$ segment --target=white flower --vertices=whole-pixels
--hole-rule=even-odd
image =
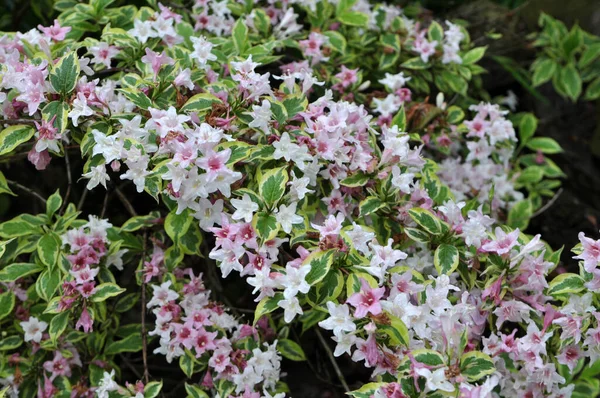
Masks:
[[[160,286],[152,285],[153,291],[153,295],[152,299],[147,303],[148,307],[159,306],[165,305],[171,301],[175,300],[179,297],[178,293],[170,289],[171,281],[163,282]]]
[[[196,60],[201,67],[205,67],[208,61],[215,61],[217,58],[211,51],[214,45],[206,40],[205,36],[197,37],[193,37],[193,36],[189,38],[192,41],[194,49],[190,56],[192,59]]]
[[[417,368],[416,373],[426,379],[426,385],[429,390],[432,391],[440,390],[448,392],[453,392],[455,389],[454,385],[447,380],[445,374],[445,368],[440,368],[432,372],[428,369],[424,368]]]
[[[307,188],[310,183],[310,179],[307,177],[297,178],[292,170],[292,177],[293,177],[292,181],[288,182],[288,185],[290,185],[290,193],[292,197],[298,200],[302,200],[306,195],[308,193],[314,192],[315,191]]]
[[[46,329],[48,325],[46,322],[38,320],[36,317],[31,317],[26,321],[19,323],[23,329],[25,334],[24,339],[25,342],[32,341],[39,344],[42,338],[42,334]]]
[[[107,188],[106,183],[109,179],[109,177],[106,171],[106,168],[104,164],[100,164],[100,165],[92,167],[88,173],[84,173],[81,177],[89,179],[87,186],[86,185],[87,190],[91,190],[100,184],[106,189]]]
[[[282,204],[275,212],[276,219],[281,225],[284,232],[289,233],[291,232],[293,224],[299,224],[304,221],[303,217],[296,214],[297,202],[293,202],[288,206]]]
[[[307,264],[298,268],[288,265],[286,268],[286,274],[281,277],[281,285],[285,288],[284,293],[284,297],[287,299],[294,297],[299,293],[307,293],[310,289],[310,285],[305,281],[306,275],[311,271],[311,266]]]
[[[134,28],[129,30],[128,33],[137,39],[142,44],[146,43],[149,38],[157,37],[157,32],[153,29],[152,25],[152,21],[142,21],[138,19],[134,19]]]
[[[384,79],[378,81],[385,86],[393,92],[405,86],[406,82],[407,82],[412,78],[404,76],[403,72],[393,75],[387,72]]]
[[[404,193],[411,193],[412,190],[410,185],[412,184],[415,176],[413,173],[401,173],[400,168],[395,164],[392,169],[392,174],[393,176],[391,182],[393,186],[399,189]]]
[[[334,357],[338,357],[345,353],[349,355],[351,354],[351,349],[355,344],[357,339],[355,335],[349,334],[339,333],[341,334],[331,337],[337,344],[334,353]]]
[[[284,319],[286,323],[291,323],[294,318],[297,314],[303,314],[302,308],[301,308],[297,297],[292,297],[288,299],[281,300],[276,304],[284,310]]]
[[[367,243],[371,241],[375,236],[374,232],[369,232],[365,230],[359,225],[353,222],[353,228],[345,233],[350,239],[355,249],[363,253],[368,253],[370,250]]]
[[[74,126],[77,127],[79,118],[83,116],[90,116],[94,113],[92,109],[87,105],[87,100],[81,91],[73,101],[72,106],[72,110],[68,113],[68,117],[70,117]]]
[[[258,129],[262,131],[267,135],[270,135],[269,124],[271,120],[272,111],[271,110],[271,102],[267,100],[263,100],[261,106],[256,105],[252,105],[252,112],[250,112],[250,116],[254,119],[248,124],[249,127]]]
[[[115,372],[114,368],[111,373],[105,372],[103,373],[103,377],[99,384],[98,388],[96,389],[96,393],[98,398],[109,398],[109,391],[114,391],[118,389],[118,385],[117,385],[114,380]]]
[[[202,229],[206,231],[213,227],[215,223],[219,224],[221,220],[221,216],[223,209],[224,203],[222,199],[219,199],[214,202],[214,205],[209,199],[201,198],[198,204],[194,209],[197,212],[194,215],[194,217],[200,220],[199,224]]]
[[[356,330],[356,326],[351,317],[348,305],[344,304],[337,305],[331,301],[327,302],[327,307],[330,314],[330,317],[323,321],[319,322],[319,326],[328,330],[333,330],[333,333],[339,337],[342,331],[348,332],[352,332]]]
[[[244,194],[241,200],[239,199],[231,199],[231,203],[236,209],[232,216],[233,220],[245,220],[245,222],[252,222],[253,213],[259,209],[259,205],[252,201],[248,194]]]

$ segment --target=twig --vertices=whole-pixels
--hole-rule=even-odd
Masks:
[[[35,122],[39,122],[42,120],[40,119],[7,119],[5,120],[1,120],[0,123],[1,124],[15,125],[22,124],[34,124]]]
[[[33,190],[16,182],[11,180],[7,180],[7,183],[16,187],[32,195],[38,199],[45,205],[46,203],[46,199],[39,194]]]
[[[138,379],[141,379],[142,377],[139,372],[129,361],[123,354],[120,354],[120,357],[128,368],[133,372]]]
[[[77,210],[79,211],[83,205],[83,204],[85,201],[86,197],[88,193],[87,187],[86,189],[84,189],[83,193],[79,201],[77,206]]]
[[[129,201],[118,187],[115,187],[115,191],[120,200],[132,217],[138,216],[137,215],[137,214],[131,203]]]
[[[546,203],[543,207],[534,212],[531,218],[533,218],[541,214],[551,207],[556,201],[562,193],[564,188],[560,188],[556,193],[551,199],[550,201]]]
[[[319,329],[315,328],[315,332],[326,352],[342,385],[346,392],[350,392],[349,387],[337,363],[329,346],[322,335]]]
[[[72,179],[70,163],[68,152],[69,151],[65,151],[65,161],[67,174],[67,178],[68,184],[64,199],[60,209],[59,214],[62,214],[65,207],[68,202],[70,195],[72,187]]]
[[[104,218],[104,217],[107,207],[109,195],[109,191],[107,189],[103,203],[102,211],[101,212],[100,217],[101,219]]]
[[[143,350],[142,350],[144,373],[144,378],[146,385],[149,381],[149,375],[147,359],[147,340],[145,319],[146,317],[146,287],[145,278],[142,272],[141,280],[142,286],[141,284],[142,290],[141,294],[142,308],[141,316],[142,334]],[[141,261],[142,271],[143,269],[147,247],[147,231],[144,231],[143,240],[143,248]]]

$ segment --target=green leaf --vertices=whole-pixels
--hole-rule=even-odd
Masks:
[[[439,275],[450,275],[455,271],[459,264],[459,253],[458,249],[454,246],[447,244],[442,244],[435,250],[434,257],[434,265]]]
[[[405,234],[411,239],[416,242],[426,244],[427,242],[428,244],[431,239],[429,235],[425,232],[419,229],[406,227],[404,230]]]
[[[232,30],[233,43],[239,55],[243,55],[246,50],[248,46],[248,29],[243,18],[239,18],[236,22]]]
[[[185,389],[188,396],[188,397],[195,398],[209,398],[209,395],[205,392],[199,387],[195,385],[191,385],[187,383],[185,383]]]
[[[406,116],[405,112],[404,105],[402,105],[399,110],[393,118],[391,124],[391,126],[398,126],[398,130],[402,132],[404,132],[406,128]]]
[[[74,90],[80,73],[80,67],[79,60],[75,51],[71,51],[62,57],[53,67],[49,77],[50,82],[52,86],[56,91],[64,96],[68,94]]]
[[[507,219],[507,225],[513,228],[518,228],[523,231],[527,226],[532,215],[533,211],[533,207],[531,201],[527,198],[516,203],[510,208]]]
[[[436,366],[444,365],[445,362],[443,356],[439,352],[429,349],[417,349],[412,352],[414,359],[418,362],[426,365],[435,367]]]
[[[144,390],[144,398],[153,398],[157,397],[162,389],[163,385],[162,381],[158,382],[159,381],[153,381],[145,385]]]
[[[432,234],[437,235],[442,232],[442,225],[439,219],[435,216],[428,210],[421,208],[414,208],[409,210],[409,214],[412,219],[420,226],[426,231]]]
[[[0,282],[13,282],[19,279],[42,271],[42,267],[36,264],[30,263],[16,263],[7,266],[0,271]]]
[[[534,69],[532,79],[532,86],[536,87],[552,79],[558,67],[557,63],[553,59],[546,58],[537,63]]]
[[[340,185],[348,187],[361,187],[365,185],[370,179],[371,177],[367,175],[366,176],[363,172],[357,171],[359,172],[356,172],[352,175],[340,181]]]
[[[187,233],[194,219],[191,215],[189,210],[187,209],[179,214],[176,213],[176,209],[170,212],[165,219],[164,225],[165,231],[171,240],[176,244],[181,236]]]
[[[561,44],[566,59],[570,59],[573,54],[583,45],[583,35],[581,29],[576,24],[567,35],[563,37]]]
[[[580,76],[576,68],[571,64],[570,64],[560,70],[560,78],[566,94],[575,102],[581,93],[582,89],[582,81]]]
[[[346,25],[361,27],[367,27],[369,19],[367,15],[363,13],[355,11],[350,11],[348,10],[343,12],[337,16],[337,20],[343,24]]]
[[[517,179],[518,183],[523,185],[532,184],[539,182],[543,179],[544,171],[543,167],[535,165],[532,165],[521,171]]]
[[[32,126],[22,125],[14,125],[7,128],[0,132],[0,155],[4,155],[14,150],[19,145],[29,141],[33,136],[35,132]]]
[[[600,77],[599,77],[595,79],[588,85],[584,95],[584,99],[587,101],[591,101],[600,98]]]
[[[579,60],[578,64],[579,68],[584,68],[590,64],[600,56],[600,43],[596,43],[589,46],[582,54]]]
[[[54,316],[51,321],[49,327],[49,333],[51,340],[55,343],[60,336],[65,330],[68,324],[69,319],[70,311],[66,311],[61,313]]]
[[[113,355],[124,352],[139,352],[142,348],[142,338],[141,334],[132,334],[127,337],[123,339],[118,341],[114,341],[108,344],[104,352],[105,355]]]
[[[35,286],[36,291],[39,297],[46,301],[50,301],[53,297],[61,282],[62,276],[59,267],[53,267],[42,272],[36,281]]]
[[[58,128],[59,133],[63,133],[67,127],[68,121],[69,106],[67,103],[60,101],[52,101],[45,106],[42,110],[42,115],[45,121],[49,121],[55,117],[53,124],[54,127]]]
[[[385,203],[378,198],[373,196],[369,196],[360,202],[359,206],[360,216],[363,217],[375,212],[385,206]]]
[[[495,372],[495,368],[493,360],[487,355],[478,351],[471,351],[466,353],[461,357],[460,364],[461,374],[466,377],[471,382],[479,380],[482,378]]]
[[[126,291],[126,289],[119,287],[117,284],[110,282],[106,283],[103,283],[97,286],[95,292],[91,297],[93,302],[102,302],[106,300],[111,297],[117,296]]]
[[[193,96],[183,105],[179,112],[181,113],[190,112],[201,112],[206,111],[212,108],[212,103],[223,103],[218,97],[208,93],[201,93]]]
[[[306,358],[305,354],[300,345],[293,341],[288,339],[281,339],[277,341],[277,349],[280,354],[284,357],[293,361],[306,361]]]
[[[55,213],[59,210],[62,205],[62,198],[61,198],[59,190],[57,188],[56,192],[49,197],[46,203],[46,216],[47,214],[49,220],[51,219],[54,214]]]
[[[444,31],[441,25],[435,21],[432,21],[428,29],[428,37],[429,41],[437,41],[438,45],[442,43],[444,36]]]
[[[252,227],[256,230],[257,234],[263,241],[267,241],[273,239],[276,235],[279,230],[279,225],[275,216],[266,212],[261,211],[254,214],[252,221]]]
[[[519,123],[519,132],[520,144],[523,145],[528,142],[528,141],[534,134],[537,128],[538,123],[538,119],[531,113],[526,113],[521,119]]]
[[[404,68],[417,70],[426,69],[430,67],[430,65],[422,61],[423,60],[419,57],[415,57],[408,60],[401,64],[401,67]]]
[[[446,112],[447,116],[446,117],[446,121],[451,124],[455,124],[455,125],[459,123],[463,120],[465,116],[464,112],[460,107],[453,105],[449,107],[448,108]]]
[[[347,44],[346,39],[343,35],[336,31],[327,31],[323,33],[328,39],[328,43],[325,45],[331,48],[343,55],[346,51]]]
[[[124,88],[119,90],[121,92],[125,95],[125,97],[135,104],[138,108],[146,110],[151,107],[153,107],[153,103],[151,99],[143,92],[137,88]]]
[[[527,142],[526,146],[530,149],[535,151],[539,151],[545,154],[555,154],[559,153],[563,151],[559,144],[553,139],[548,137],[536,137]]]
[[[549,284],[547,290],[547,294],[553,296],[581,292],[584,288],[584,281],[582,277],[576,274],[570,273],[564,273],[555,277]]]
[[[386,314],[390,320],[390,324],[377,324],[378,329],[384,332],[389,336],[391,345],[396,346],[401,346],[408,347],[410,339],[408,330],[406,326],[402,320],[390,314]]]
[[[267,314],[272,312],[278,308],[278,302],[283,300],[283,293],[277,293],[272,297],[264,297],[258,304],[255,310],[255,314],[254,318],[253,325],[255,325],[261,317]]]
[[[271,207],[281,199],[285,192],[285,188],[289,178],[288,173],[285,167],[270,169],[261,176],[259,180],[259,193],[267,205]]]
[[[362,385],[359,389],[352,391],[348,392],[347,394],[354,398],[369,398],[373,397],[378,390],[387,385],[387,383],[381,382],[374,382],[368,383]]]
[[[470,65],[474,64],[480,60],[484,55],[487,49],[487,46],[483,46],[485,47],[480,47],[474,48],[469,51],[462,56],[462,64],[465,65]]]
[[[153,212],[149,214],[142,216],[135,216],[126,221],[120,228],[121,231],[129,232],[133,232],[139,230],[139,229],[153,226],[160,218],[160,214],[157,212]]]
[[[305,258],[302,264],[304,265],[308,264],[312,267],[305,279],[311,286],[323,280],[331,268],[334,260],[336,249],[328,249],[330,250],[312,252],[307,258]]]
[[[17,196],[10,188],[4,175],[1,171],[0,173],[0,194],[6,193],[13,196]]]
[[[186,353],[179,358],[179,363],[180,367],[184,373],[188,378],[192,377],[194,373],[194,361],[190,354],[186,352]]]
[[[254,17],[254,25],[259,31],[265,35],[267,35],[271,27],[271,21],[269,17],[264,10],[258,8],[253,9]]]
[[[37,252],[42,263],[48,267],[53,267],[57,263],[60,252],[61,242],[60,238],[53,232],[49,232],[42,236],[38,243],[37,248]]]
[[[11,314],[16,302],[14,293],[11,291],[7,291],[0,294],[0,320],[1,320]]]
[[[0,339],[0,351],[7,351],[12,350],[18,348],[22,343],[23,345],[23,341],[21,337],[17,335],[13,335],[13,336],[6,337],[2,339]]]
[[[306,109],[308,102],[306,98],[307,97],[295,95],[297,96],[290,96],[283,100],[282,103],[286,111],[286,118],[282,121],[284,122],[288,119],[292,118],[299,113],[302,112]]]

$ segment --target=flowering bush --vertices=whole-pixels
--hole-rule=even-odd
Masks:
[[[182,370],[188,396],[283,397],[288,391],[280,359],[305,360],[306,355],[289,330],[330,330],[335,347],[330,359],[344,355],[372,370],[373,381],[350,393],[354,397],[485,396],[566,396],[598,393],[596,360],[600,354],[600,330],[595,292],[600,288],[600,243],[582,235],[576,258],[583,260],[579,273],[555,273],[561,252],[522,232],[535,212],[560,184],[561,171],[546,155],[561,151],[556,141],[534,135],[538,120],[531,114],[511,115],[499,105],[480,101],[479,64],[486,48],[474,48],[463,26],[420,19],[414,9],[350,0],[270,2],[263,6],[252,2],[196,1],[190,11],[178,13],[168,7],[111,7],[111,0],[76,4],[68,0],[55,3],[62,13],[53,26],[5,35],[0,42],[3,129],[0,135],[0,155],[12,164],[22,151],[38,171],[64,155],[69,173],[69,189],[61,196],[58,191],[47,199],[45,214],[21,214],[0,225],[0,379],[12,396],[157,397],[163,382],[149,378],[148,359],[162,357]],[[107,207],[85,220],[69,198],[73,188],[69,155],[83,159],[83,169],[72,171],[86,181],[86,190],[115,189],[132,216],[118,228],[103,218]],[[234,271],[246,279],[257,299],[253,319],[243,319],[212,299],[198,265],[214,261],[224,279]],[[141,216],[115,184],[119,180],[132,183],[139,195],[154,198],[153,211]],[[1,175],[0,192],[34,191]],[[123,354],[142,352],[140,373]],[[123,365],[137,372],[138,380],[122,380]]]

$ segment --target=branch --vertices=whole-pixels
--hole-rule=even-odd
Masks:
[[[138,216],[133,206],[132,205],[126,197],[118,187],[115,187],[115,191],[120,200],[127,210],[132,217]]]
[[[320,342],[324,348],[329,358],[340,381],[346,392],[350,392],[350,389],[337,363],[329,346],[322,335],[319,329],[315,328],[315,332]]]
[[[144,376],[145,384],[148,384],[149,380],[149,375],[147,359],[147,346],[146,323],[145,325],[146,317],[146,284],[144,276],[142,271],[141,281],[142,285],[141,299],[142,303],[141,321],[142,329],[142,337],[143,347],[142,352],[143,358]],[[147,231],[144,231],[143,240],[143,249],[141,261],[141,266],[143,270],[147,247]]]
[[[65,195],[59,214],[62,214],[65,207],[68,202],[71,193],[72,185],[72,179],[70,163],[68,152],[68,151],[65,150],[65,157],[64,155],[65,160],[67,175],[68,186]]]
[[[552,197],[550,201],[546,203],[543,207],[537,210],[531,217],[532,218],[538,216],[547,210],[553,205],[563,192],[563,188],[560,188],[553,197]]]
[[[32,125],[36,122],[41,122],[41,119],[7,119],[5,120],[1,120],[0,123],[3,124],[13,125],[24,124],[32,124]]]
[[[36,192],[31,189],[16,182],[11,180],[7,180],[7,183],[16,187],[32,195],[38,199],[40,201],[41,201],[44,206],[46,205],[46,199]]]

